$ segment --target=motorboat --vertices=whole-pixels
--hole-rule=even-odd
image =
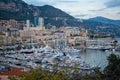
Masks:
[[[96,45],[93,45],[86,47],[86,49],[97,50],[101,50],[103,47],[104,46]]]
[[[30,54],[34,53],[34,50],[32,49],[22,49],[18,52],[23,53]]]
[[[61,50],[66,53],[79,53],[81,51],[72,47],[67,47]]]

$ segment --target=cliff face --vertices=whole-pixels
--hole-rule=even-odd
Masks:
[[[28,17],[28,19],[32,19],[33,18],[32,13],[33,15],[33,11],[29,9],[30,7],[30,6],[26,4],[26,3],[20,0],[1,0],[0,3],[0,19],[5,19],[6,20],[11,19],[22,20],[26,20]]]
[[[22,1],[20,0],[1,0],[0,3],[0,9],[3,10],[14,12],[16,12],[29,7],[28,6],[28,5]]]
[[[36,12],[40,14],[37,16],[43,17],[45,20],[45,25],[49,24],[52,25],[59,26],[63,26],[64,24],[64,20],[69,23],[69,19],[73,19],[73,22],[75,22],[74,20],[75,18],[64,12],[59,9],[55,8],[52,6],[47,5],[43,6],[39,6],[29,5],[23,1],[21,0],[0,0],[0,19],[6,19],[4,20],[12,19],[21,20],[25,20],[29,19],[33,22],[34,17],[34,13]],[[67,25],[71,26],[75,26],[79,24],[76,24],[74,25],[71,23]]]

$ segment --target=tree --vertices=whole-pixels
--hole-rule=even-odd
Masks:
[[[62,71],[57,71],[53,72],[55,71],[51,72],[48,70],[43,70],[42,68],[38,68],[36,69],[31,69],[28,73],[24,75],[19,77],[19,80],[71,80],[66,76],[65,75]],[[9,77],[10,80],[15,80],[18,78],[13,77]]]
[[[17,78],[13,76],[9,76],[8,79],[11,80],[17,80]]]
[[[120,57],[118,55],[112,54],[108,57],[108,64],[104,71],[106,76],[106,78],[108,78],[110,80],[120,80]]]

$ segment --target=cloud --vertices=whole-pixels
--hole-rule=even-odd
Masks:
[[[65,3],[78,3],[80,1],[70,0],[62,0],[58,2]]]
[[[108,8],[100,8],[102,9],[94,10],[88,10],[92,12],[104,11],[104,10]]]
[[[88,1],[88,3],[95,3],[95,1],[93,0],[92,1]]]
[[[29,4],[32,4],[37,6],[46,5],[54,5],[56,3],[52,0],[23,0]]]
[[[35,5],[36,6],[51,5],[62,10],[63,11],[64,11],[73,16],[80,18],[85,18],[94,17],[99,15],[101,16],[105,16],[115,19],[120,19],[120,10],[119,12],[120,6],[120,0],[22,0],[29,4]]]
[[[119,14],[120,14],[120,12],[116,13]]]
[[[79,3],[79,0],[23,0],[29,4],[38,5],[36,6],[42,5],[46,5],[46,4],[50,5],[54,5],[62,3],[66,3],[64,4],[68,3],[71,4],[75,3]]]
[[[81,15],[77,14],[79,15],[73,15],[76,17],[84,17],[88,15],[86,14],[79,14]]]
[[[110,1],[105,3],[105,4],[107,8],[118,7],[120,6],[120,0],[112,0]]]

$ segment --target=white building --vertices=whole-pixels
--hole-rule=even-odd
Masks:
[[[39,22],[38,23],[39,27],[44,27],[44,19],[41,17],[39,17]]]
[[[64,30],[63,31],[65,32],[66,36],[76,35],[80,35],[81,32],[80,31],[78,27],[64,27]]]
[[[62,31],[56,31],[53,35],[53,39],[54,47],[58,49],[65,49],[63,48],[67,47],[68,43],[68,41],[64,32]]]
[[[26,25],[28,30],[30,27],[30,20],[26,20]]]

